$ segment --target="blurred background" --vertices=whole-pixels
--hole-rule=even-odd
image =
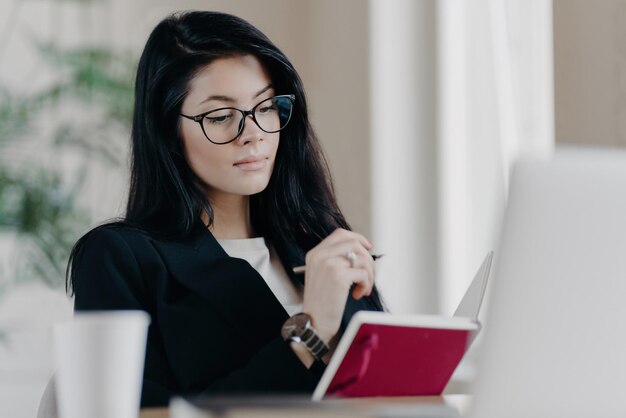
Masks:
[[[129,131],[132,108],[134,70],[149,31],[169,12],[186,9],[220,10],[241,16],[260,28],[286,53],[302,76],[309,98],[312,121],[327,153],[341,206],[354,229],[366,234],[385,257],[377,263],[377,281],[390,308],[395,312],[451,314],[487,252],[496,247],[500,220],[505,206],[509,171],[516,159],[527,155],[548,157],[557,143],[626,146],[626,0],[473,0],[231,0],[227,1],[103,0],[0,0],[0,415],[8,417],[34,417],[41,393],[53,370],[50,350],[51,324],[71,316],[72,300],[65,295],[64,276],[68,254],[74,241],[94,225],[123,214],[127,184]],[[472,380],[471,356],[457,380]]]

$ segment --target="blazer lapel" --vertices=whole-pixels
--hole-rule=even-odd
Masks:
[[[205,227],[185,241],[154,241],[155,246],[165,261],[173,278],[187,288],[204,299],[217,309],[239,334],[253,344],[262,344],[279,335],[281,326],[288,316],[284,309],[264,280],[252,266],[245,260],[229,257],[213,236]]]

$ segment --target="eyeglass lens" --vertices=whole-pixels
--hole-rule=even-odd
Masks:
[[[229,142],[236,138],[240,134],[243,129],[244,122],[244,113],[238,109],[232,108],[220,108],[206,114],[202,121],[204,131],[207,137],[212,141],[216,143],[224,143]],[[254,114],[254,119],[259,127],[264,131],[268,133],[278,132],[286,126],[290,119],[292,113],[293,103],[289,96],[276,96],[265,100],[256,105],[253,110]]]

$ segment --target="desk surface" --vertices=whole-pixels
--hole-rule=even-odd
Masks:
[[[169,409],[167,408],[145,408],[141,410],[140,414],[140,418],[169,418]]]
[[[461,415],[465,415],[470,405],[471,399],[471,395],[445,395],[440,397],[436,396],[426,397],[407,397],[389,398],[385,397],[377,398],[356,398],[337,401],[348,405],[353,404],[365,407],[370,405],[374,407],[389,406],[425,404],[442,404],[451,406],[457,409]],[[146,408],[141,410],[140,418],[169,418],[169,408]]]

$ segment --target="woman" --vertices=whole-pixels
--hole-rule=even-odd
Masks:
[[[312,392],[337,339],[355,311],[382,309],[375,286],[371,244],[364,236],[351,231],[336,203],[328,169],[308,119],[306,102],[300,78],[287,58],[262,33],[241,18],[212,12],[187,12],[168,17],[156,26],[148,40],[138,66],[132,137],[132,168],[129,197],[125,219],[96,228],[75,243],[68,269],[68,284],[74,290],[76,310],[141,309],[152,315],[148,338],[142,398],[142,406],[166,405],[172,394]],[[294,266],[306,265],[304,276],[293,273]]]

